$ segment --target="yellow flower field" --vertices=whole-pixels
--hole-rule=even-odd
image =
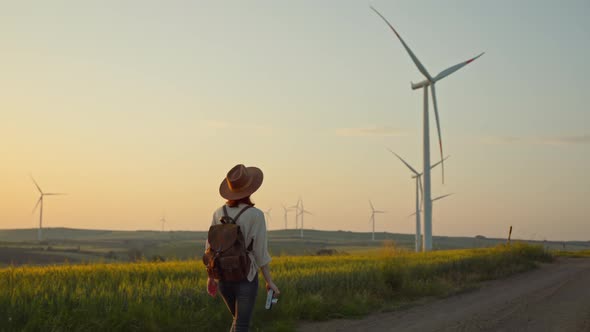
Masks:
[[[201,261],[176,261],[178,262],[71,265],[40,267],[11,267],[0,270],[0,331],[222,331],[228,329],[231,319],[220,298],[210,298],[206,292],[206,274]],[[440,251],[417,254],[384,249],[374,254],[335,256],[276,257],[271,264],[274,278],[282,293],[278,304],[269,311],[263,309],[265,292],[262,281],[253,323],[255,331],[292,331],[298,321],[365,315],[373,311],[389,310],[423,297],[444,296],[469,288],[481,281],[500,277],[533,268],[537,262],[551,260],[550,256],[540,247],[516,245],[485,249]]]

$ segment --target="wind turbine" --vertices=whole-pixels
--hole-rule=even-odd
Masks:
[[[415,174],[411,176],[416,180],[416,213],[415,211],[416,219],[416,223],[415,246],[415,251],[418,252],[421,250],[421,237],[422,239],[421,230],[421,225],[420,214],[422,203],[421,198],[423,201],[423,189],[421,179],[422,174],[415,170],[413,167],[397,154],[389,148],[387,149],[393,154]],[[447,157],[431,166],[430,169],[431,169],[442,163],[445,160],[449,158],[449,155]]]
[[[40,194],[40,196],[32,212],[33,214],[39,205],[40,207],[38,237],[38,241],[42,241],[42,231],[43,223],[42,225],[43,217],[43,205],[44,197],[46,196],[63,195],[67,195],[64,193],[44,193],[31,174],[30,177],[33,182],[38,190]]]
[[[266,218],[267,224],[267,229],[268,229],[271,219],[271,215],[270,213],[272,209],[272,208],[267,209],[269,210],[264,211],[264,215],[268,218]]]
[[[375,239],[375,214],[378,214],[385,213],[385,211],[375,210],[375,209],[371,201],[369,199],[369,203],[371,208],[371,215],[369,221],[372,222],[372,241],[376,240]]]
[[[285,229],[286,231],[288,228],[288,213],[291,209],[292,208],[288,208],[283,205],[282,206],[282,207],[284,211],[284,215]]]
[[[165,225],[167,222],[164,216],[162,216],[160,220],[162,227],[162,232],[166,231],[165,230]]]
[[[424,204],[424,250],[429,252],[432,248],[432,211],[431,190],[430,161],[429,115],[428,112],[428,87],[431,87],[434,110],[436,120],[441,160],[443,155],[442,140],[435,88],[435,83],[451,74],[480,57],[482,53],[468,60],[447,68],[434,77],[432,77],[391,24],[387,20],[384,16],[379,13],[374,7],[370,6],[373,11],[382,18],[385,23],[387,24],[397,37],[416,66],[425,79],[418,83],[411,83],[411,89],[416,89],[423,88],[424,109],[423,112],[423,152],[424,196],[425,199]],[[444,185],[444,163],[441,163],[442,173],[442,180]]]
[[[290,206],[289,209],[295,209],[296,213],[295,220],[296,218],[296,222],[295,229],[298,229],[299,227],[299,214],[301,198],[299,198],[296,204],[297,205]]]
[[[299,206],[300,208],[297,213],[301,218],[300,237],[303,238],[304,220],[304,215],[306,214],[313,215],[312,213],[304,209],[303,201],[300,198],[299,202]]]

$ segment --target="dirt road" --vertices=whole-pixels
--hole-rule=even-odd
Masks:
[[[590,331],[590,259],[569,259],[559,259],[556,263],[545,265],[538,269],[508,278],[487,283],[475,291],[431,302],[427,304],[396,312],[375,314],[360,320],[339,320],[302,324],[298,330],[302,332],[335,331],[361,331],[365,332],[394,331],[555,331],[563,332],[572,331]]]

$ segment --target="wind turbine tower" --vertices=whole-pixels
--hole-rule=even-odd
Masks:
[[[284,215],[285,229],[286,231],[288,228],[288,213],[290,210],[291,209],[284,206],[283,204],[282,207],[284,211]]]
[[[304,215],[306,214],[313,215],[312,213],[304,209],[303,201],[300,199],[299,204],[300,208],[298,212],[298,216],[299,214],[301,218],[300,231],[300,237],[303,238],[304,226]]]
[[[416,89],[423,88],[423,100],[424,105],[423,116],[423,166],[424,188],[424,248],[426,252],[432,250],[432,199],[431,192],[430,153],[429,121],[428,104],[428,89],[430,86],[438,135],[441,160],[443,155],[442,140],[435,88],[435,83],[451,74],[480,57],[482,53],[468,60],[447,68],[434,77],[432,77],[391,24],[387,20],[387,19],[371,6],[370,8],[387,24],[397,37],[416,66],[425,79],[417,83],[411,83],[411,89]],[[444,185],[444,163],[441,163],[443,183]]]
[[[385,213],[385,211],[375,210],[375,209],[371,201],[369,199],[369,203],[371,208],[371,213],[370,220],[368,221],[372,222],[372,241],[375,241],[375,214],[380,214]]]
[[[295,220],[296,222],[295,229],[298,229],[299,227],[299,214],[300,208],[301,198],[299,198],[296,204],[297,205],[290,206],[289,209],[295,209]]]
[[[43,217],[43,207],[44,197],[46,196],[65,195],[67,194],[61,193],[44,193],[38,184],[35,180],[31,175],[31,179],[40,193],[40,196],[33,210],[33,214],[37,208],[38,207],[40,208],[39,219],[38,240],[38,241],[42,241]]]

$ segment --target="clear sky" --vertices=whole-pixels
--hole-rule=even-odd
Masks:
[[[313,215],[305,219],[307,229],[370,231],[368,199],[389,213],[377,216],[377,231],[413,233],[414,219],[406,217],[414,210],[414,183],[407,169],[385,149],[394,149],[417,168],[422,168],[421,148],[422,92],[410,90],[410,82],[423,79],[393,34],[363,1],[0,1],[0,228],[36,228],[38,215],[30,213],[39,195],[27,174],[32,173],[45,191],[67,192],[68,196],[45,198],[44,226],[111,229],[158,229],[164,212],[172,230],[207,230],[213,210],[223,202],[218,193],[219,184],[229,169],[237,163],[259,166],[265,172],[265,183],[252,198],[262,210],[272,208],[271,230],[284,227],[281,204],[294,205],[300,195]],[[590,240],[590,115],[587,104],[590,50],[590,1],[533,1],[373,1],[373,5],[387,17],[432,74],[485,51],[485,56],[437,84],[444,148],[451,157],[446,164],[446,182],[442,186],[440,171],[433,173],[433,196],[452,192],[456,195],[434,203],[433,234],[504,236],[512,224],[515,237],[558,240]],[[435,127],[432,122],[432,146],[437,147]]]

